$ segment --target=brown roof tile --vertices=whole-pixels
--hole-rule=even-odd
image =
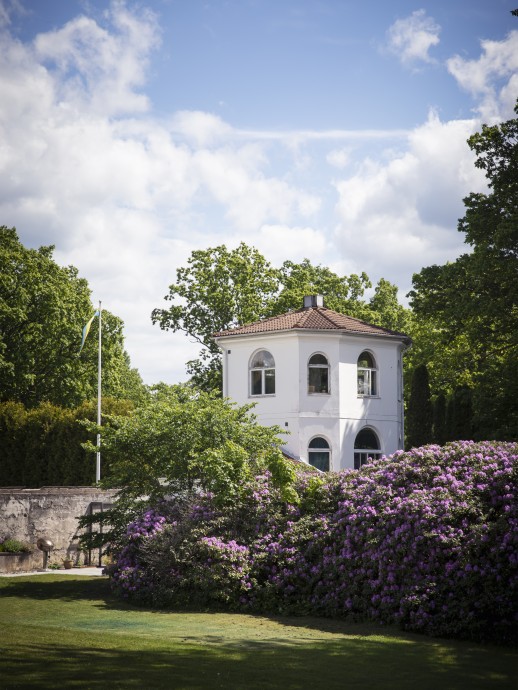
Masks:
[[[221,337],[256,334],[298,329],[313,330],[338,331],[361,334],[398,337],[405,340],[409,340],[408,336],[391,330],[370,324],[355,318],[344,315],[324,307],[310,307],[261,320],[254,323],[215,333],[213,337]]]

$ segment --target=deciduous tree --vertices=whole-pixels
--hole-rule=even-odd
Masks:
[[[34,407],[44,400],[68,408],[96,395],[97,383],[97,318],[93,323],[90,335],[80,356],[81,330],[93,313],[87,280],[79,277],[76,267],[61,267],[52,259],[53,247],[27,248],[20,243],[15,228],[0,227],[0,401],[11,400],[21,402],[28,407]],[[124,350],[122,321],[108,311],[103,311],[102,343],[104,366],[103,395],[138,398],[144,388],[137,371],[131,369],[128,357]]]
[[[515,375],[518,352],[518,118],[498,125],[485,126],[468,140],[469,146],[477,154],[476,166],[486,171],[489,189],[487,193],[472,193],[464,201],[466,211],[458,226],[472,250],[452,263],[424,268],[413,280],[414,288],[410,294],[411,304],[417,318],[428,333],[428,343],[421,339],[416,342],[416,351],[433,343],[432,382],[433,392],[452,394],[456,388],[467,386],[473,390],[473,428],[476,438],[496,438],[511,440],[518,438],[518,381]]]
[[[177,278],[165,299],[173,303],[169,308],[155,309],[151,319],[163,329],[183,332],[201,345],[200,358],[189,362],[187,370],[193,383],[205,390],[221,389],[221,355],[212,337],[215,332],[301,308],[304,295],[324,294],[325,307],[395,330],[409,323],[409,312],[397,303],[397,288],[384,279],[380,280],[370,301],[365,300],[365,291],[372,286],[366,274],[345,276],[340,276],[324,266],[315,266],[306,258],[299,264],[288,260],[278,269],[273,268],[258,251],[242,243],[235,250],[229,250],[224,246],[194,251],[188,261],[188,266],[177,270]]]

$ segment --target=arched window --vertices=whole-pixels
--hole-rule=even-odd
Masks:
[[[310,465],[322,471],[329,471],[330,467],[330,449],[329,444],[323,437],[316,437],[310,441],[308,448],[308,460]]]
[[[309,360],[308,367],[308,394],[319,393],[329,393],[329,364],[327,358],[322,354],[313,354]]]
[[[380,444],[377,436],[373,430],[369,428],[364,428],[357,434],[354,445],[354,468],[358,469],[370,459],[368,458],[377,459],[381,457],[381,453]]]
[[[357,391],[359,396],[377,396],[377,370],[375,361],[372,355],[369,352],[365,351],[361,353],[358,359],[357,366]]]
[[[267,350],[259,350],[253,357],[250,366],[250,392],[251,396],[270,395],[275,395],[275,362],[273,357]]]

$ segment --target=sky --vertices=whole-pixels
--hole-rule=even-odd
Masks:
[[[185,362],[197,356],[198,348],[187,336],[163,331],[150,321],[153,308],[167,306],[164,297],[193,250],[222,245],[233,248],[242,241],[257,248],[274,266],[307,258],[342,275],[366,272],[374,285],[382,277],[396,284],[403,304],[412,285],[412,275],[427,266],[453,260],[468,249],[457,227],[467,193],[486,190],[485,181],[465,140],[485,123],[492,124],[511,118],[518,93],[518,19],[510,15],[518,0],[398,0],[371,2],[341,0],[0,0],[0,225],[15,227],[25,246],[55,245],[54,259],[61,265],[75,265],[91,287],[93,308],[99,303],[125,321],[125,347],[146,383],[186,381]]]

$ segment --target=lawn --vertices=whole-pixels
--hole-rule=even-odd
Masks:
[[[126,605],[111,596],[106,578],[45,575],[0,579],[0,689],[15,688],[169,688],[174,689],[239,688],[245,690],[336,688],[351,690],[403,690],[516,688],[518,655],[510,649],[423,637],[386,628],[313,618],[263,617],[235,614],[150,611]]]

